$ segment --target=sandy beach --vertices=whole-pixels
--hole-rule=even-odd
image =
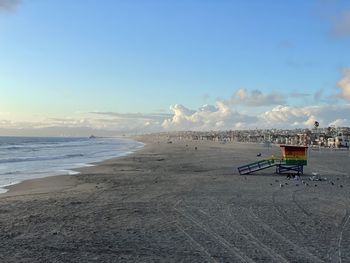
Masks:
[[[237,166],[272,156],[280,156],[280,147],[267,148],[258,144],[224,143],[209,141],[191,141],[173,140],[170,144],[166,138],[154,135],[135,138],[145,143],[144,148],[128,156],[106,161],[92,167],[83,168],[79,175],[57,176],[28,181],[9,187],[10,191],[0,196],[0,221],[1,227],[0,262],[350,262],[350,203],[349,152],[324,150],[310,152],[308,165],[305,170],[305,181],[315,172],[328,179],[324,181],[307,181],[308,185],[274,174],[274,169],[260,171],[256,175],[239,176]],[[261,153],[263,157],[256,157],[257,153]]]

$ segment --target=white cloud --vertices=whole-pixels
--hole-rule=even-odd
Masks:
[[[22,1],[18,0],[0,0],[0,11],[3,10],[8,11],[12,11],[16,9],[20,3]]]
[[[138,114],[132,115],[127,114],[126,116],[112,113],[104,114],[79,113],[70,117],[48,118],[39,118],[34,121],[25,121],[17,119],[17,120],[0,116],[0,135],[9,135],[13,134],[20,135],[24,135],[29,134],[57,136],[64,134],[69,135],[80,135],[84,136],[93,133],[97,135],[110,135],[123,133],[148,132],[153,132],[160,131],[162,122],[166,117],[159,118],[155,117],[158,114],[154,114],[153,119],[150,117],[146,117],[143,115],[138,118]]]
[[[266,94],[263,93],[259,90],[253,90],[250,92],[246,89],[245,88],[241,88],[234,93],[230,100],[226,101],[227,104],[232,105],[242,105],[252,107],[266,106],[277,105],[285,104],[286,103],[285,99],[283,95],[279,93],[273,93],[273,92]]]
[[[206,105],[200,108],[196,111],[192,111],[181,105],[175,105],[170,107],[174,114],[172,118],[164,121],[162,127],[166,130],[212,130],[235,129],[264,128],[300,128],[302,127],[309,128],[313,127],[315,121],[319,121],[322,127],[333,125],[340,126],[347,126],[350,122],[350,104],[340,105],[331,105],[296,107],[279,105],[267,111],[257,115],[250,114],[246,114],[232,110],[232,108],[221,102],[217,102],[216,106],[210,105]]]
[[[336,127],[350,127],[350,119],[336,119],[336,120],[330,123],[330,127],[332,125]]]
[[[271,110],[264,113],[260,115],[261,118],[271,125],[276,125],[280,124],[284,126],[284,125],[288,124],[288,126],[297,126],[304,122],[305,122],[306,118],[311,117],[307,115],[309,113],[301,108],[297,108],[286,106],[281,106],[281,105],[275,107]]]
[[[172,118],[166,120],[162,123],[162,127],[166,130],[215,130],[234,129],[238,129],[242,127],[247,127],[254,124],[257,120],[257,118],[253,116],[246,115],[232,110],[229,106],[222,102],[218,101],[216,106],[210,105],[205,105],[197,111],[190,110],[182,105],[177,104],[170,107],[174,114]]]
[[[341,79],[337,82],[338,87],[341,89],[341,97],[346,100],[349,101],[350,101],[350,68],[348,68],[343,70],[343,75]]]
[[[275,107],[271,110],[264,113],[259,116],[264,123],[264,127],[288,128],[305,127],[312,127],[315,121],[319,121],[321,126],[323,127],[337,124],[342,126],[350,122],[350,103],[345,105],[333,105],[311,106],[301,107],[279,106]]]
[[[346,37],[350,36],[350,10],[346,10],[341,13],[342,14],[337,15],[337,17],[334,22],[332,30],[333,35],[337,37]]]
[[[108,112],[104,112],[94,111],[89,113],[97,115],[102,115],[116,118],[121,119],[135,119],[154,120],[163,120],[163,119],[171,117],[170,114],[164,113],[128,113]]]
[[[317,0],[315,8],[316,14],[322,19],[329,23],[331,36],[338,38],[350,37],[350,9],[342,4],[342,1],[332,0]]]

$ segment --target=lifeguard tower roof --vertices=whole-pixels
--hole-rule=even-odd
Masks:
[[[307,151],[308,147],[306,146],[286,145],[280,145],[282,153],[282,158],[286,165],[307,165]]]

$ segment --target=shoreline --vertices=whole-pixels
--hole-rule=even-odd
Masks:
[[[66,182],[68,180],[73,182],[76,175],[81,174],[81,171],[88,168],[101,165],[105,162],[128,156],[136,152],[141,150],[145,147],[145,143],[134,139],[131,137],[115,137],[119,139],[124,139],[144,144],[136,148],[135,150],[126,152],[120,156],[116,156],[103,160],[90,163],[82,163],[83,166],[71,169],[66,169],[67,174],[55,174],[37,178],[33,178],[21,181],[14,182],[10,184],[0,187],[0,199],[4,196],[13,196],[13,193],[22,194],[37,192],[47,192],[46,190],[41,191],[40,189],[48,188],[49,189],[58,191],[63,189],[67,187]],[[50,186],[52,183],[50,180],[51,177],[53,182],[54,181],[56,185],[54,188]],[[4,192],[1,191],[4,190]]]

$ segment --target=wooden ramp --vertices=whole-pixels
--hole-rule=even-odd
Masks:
[[[248,174],[261,170],[266,169],[271,167],[276,166],[276,164],[275,160],[271,159],[272,160],[264,160],[256,162],[241,166],[237,168],[240,174],[243,175]]]

